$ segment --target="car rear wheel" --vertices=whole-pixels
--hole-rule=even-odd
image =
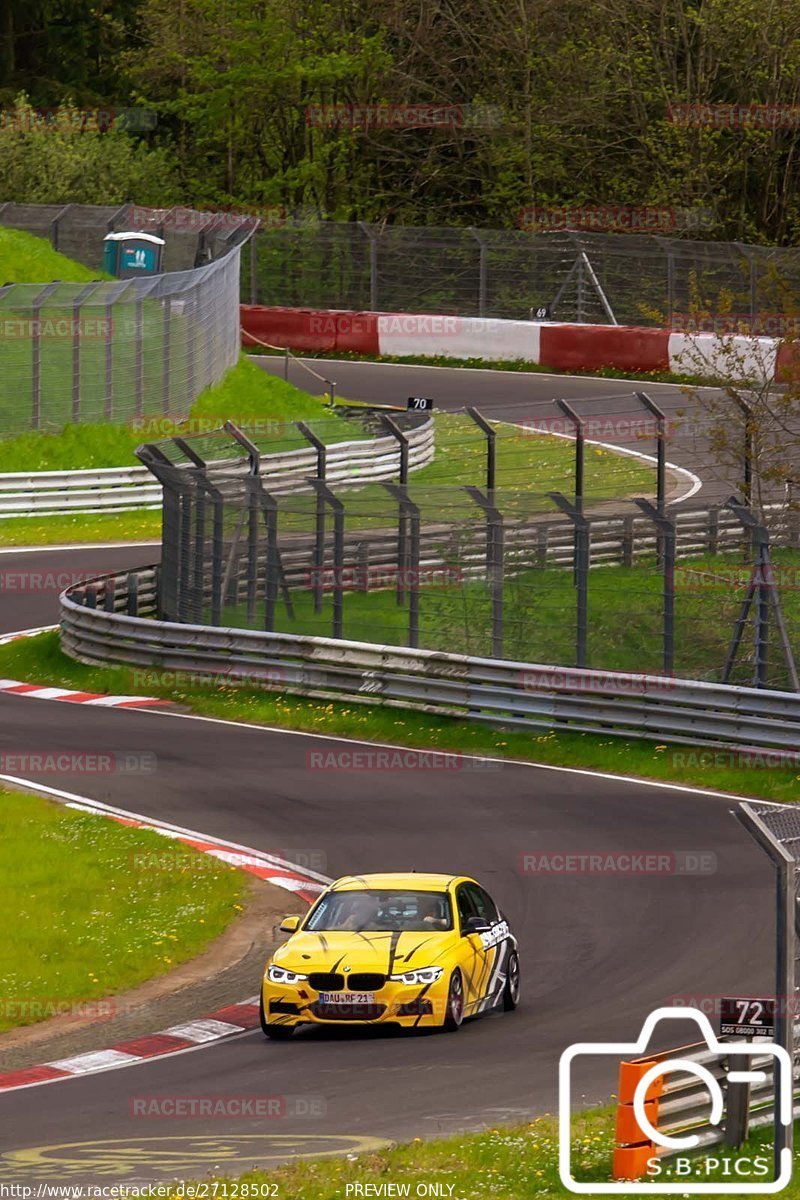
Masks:
[[[462,1026],[464,1015],[464,1005],[463,982],[460,971],[456,969],[451,977],[449,986],[446,1012],[443,1027],[449,1031],[456,1031]]]
[[[293,1034],[294,1030],[294,1026],[274,1024],[267,1021],[264,1009],[263,994],[259,1001],[259,1008],[261,1028],[265,1036],[271,1040],[288,1040]]]
[[[506,981],[503,993],[503,1011],[513,1011],[518,1006],[520,994],[520,967],[518,954],[514,951],[510,956]]]

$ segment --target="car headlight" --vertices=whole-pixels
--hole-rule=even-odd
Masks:
[[[274,964],[270,964],[267,971],[267,977],[270,982],[281,984],[293,984],[305,981],[308,977],[304,974],[300,974]]]
[[[404,973],[390,976],[391,981],[401,982],[408,985],[427,984],[432,984],[442,977],[443,973],[443,967],[428,967],[409,971]]]

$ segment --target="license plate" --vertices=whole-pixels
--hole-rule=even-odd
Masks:
[[[374,993],[367,992],[343,991],[341,992],[320,992],[320,1003],[327,1006],[341,1006],[350,1007],[358,1005],[372,1005],[376,999]]]

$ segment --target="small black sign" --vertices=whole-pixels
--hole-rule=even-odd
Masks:
[[[774,1039],[775,1033],[775,999],[751,998],[722,998],[720,1004],[720,1036],[763,1037]]]
[[[409,397],[407,400],[407,410],[427,412],[432,411],[434,407],[434,402],[431,398],[417,397]]]
[[[533,319],[539,321],[549,321],[551,318],[551,311],[548,305],[542,305],[533,309]]]

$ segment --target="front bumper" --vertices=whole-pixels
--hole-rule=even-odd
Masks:
[[[263,1010],[268,1023],[292,1026],[304,1024],[329,1025],[353,1025],[396,1024],[408,1027],[442,1026],[446,1015],[448,984],[446,976],[430,985],[411,985],[390,981],[373,994],[370,1005],[346,1003],[328,1007],[323,1005],[317,992],[305,982],[294,985],[272,983],[265,976],[262,985]]]

